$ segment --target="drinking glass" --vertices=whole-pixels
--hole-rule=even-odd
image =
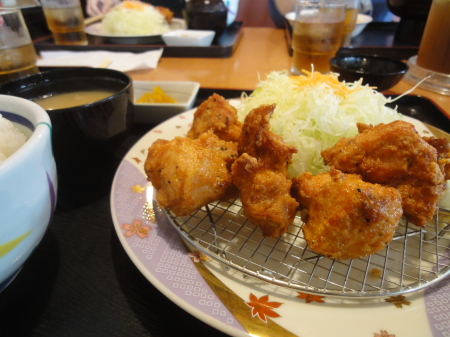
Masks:
[[[83,12],[79,0],[41,0],[42,5],[47,24],[49,29],[52,33],[56,45],[87,45],[88,43],[87,37],[84,30],[85,28]]]
[[[302,74],[302,70],[312,71],[312,70],[327,74],[330,70],[329,61],[336,53],[340,46],[344,27],[344,23],[346,3],[344,0],[300,0],[296,5],[294,26],[292,39],[293,61],[291,72],[297,75]]]
[[[435,72],[446,74],[450,74],[450,0],[433,0],[427,20],[425,28],[418,52],[417,61],[417,65],[423,68],[431,70]]]
[[[420,83],[420,88],[446,95],[450,95],[450,4],[450,0],[433,0],[430,9],[417,55],[412,56],[407,62],[409,69],[403,79],[410,84],[416,85]]]
[[[0,7],[0,84],[4,83],[10,80],[39,72],[36,66],[37,56],[28,31],[23,18],[20,8],[12,7]]]
[[[350,46],[352,36],[351,36],[356,24],[359,7],[359,0],[346,0],[346,6],[343,33],[341,43],[341,47],[346,47]]]

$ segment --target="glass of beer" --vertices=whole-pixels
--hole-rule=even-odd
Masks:
[[[427,20],[417,57],[417,65],[423,68],[436,72],[446,74],[450,74],[450,0],[433,0]]]
[[[346,0],[346,6],[343,33],[341,43],[341,47],[346,47],[350,46],[352,36],[351,36],[356,24],[359,6],[359,0]]]
[[[10,80],[39,72],[36,66],[37,56],[20,9],[12,7],[0,7],[0,85]]]
[[[343,32],[346,4],[345,0],[299,0],[296,5],[296,12],[292,38],[293,60],[291,71],[294,74],[299,75],[304,74],[301,70],[312,71],[317,71],[321,73],[328,73],[330,70],[329,61],[336,53],[340,46]]]
[[[42,5],[47,24],[49,29],[52,33],[56,45],[87,45],[88,43],[87,37],[84,30],[85,28],[83,12],[79,0],[41,0]]]

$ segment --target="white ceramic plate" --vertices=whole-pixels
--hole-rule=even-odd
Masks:
[[[128,36],[124,36],[110,35],[101,33],[101,22],[96,22],[96,23],[89,25],[85,28],[85,32],[91,36],[100,37],[104,38],[113,43],[120,44],[149,44],[162,43],[162,39],[161,34],[157,35],[146,35]],[[186,25],[185,20],[177,18],[173,18],[170,27],[172,30],[185,29]]]
[[[280,337],[292,335],[314,337],[332,336],[337,337],[359,336],[363,337],[438,336],[450,336],[450,280],[445,279],[427,289],[408,294],[396,300],[388,297],[368,300],[346,300],[330,297],[308,297],[288,288],[277,287],[251,278],[245,278],[234,270],[228,271],[212,259],[203,263],[213,275],[223,282],[244,306],[235,305],[228,309],[221,298],[217,296],[196,268],[196,258],[189,255],[178,234],[161,211],[154,207],[154,190],[146,179],[143,169],[148,147],[159,138],[171,140],[176,136],[185,136],[191,125],[195,109],[178,115],[157,126],[140,139],[129,151],[118,168],[113,182],[111,194],[111,210],[115,229],[124,248],[133,262],[146,278],[166,296],[186,311],[208,324],[232,336],[259,336],[254,332],[249,332],[248,326],[240,320],[244,315],[269,336],[268,330]],[[252,308],[248,304],[267,300],[274,307],[266,313],[272,317],[263,314],[253,316]],[[405,120],[414,124],[420,133],[429,132],[421,122],[404,116]],[[386,298],[395,302],[385,302]],[[236,310],[241,310],[237,316]]]
[[[176,30],[163,34],[162,38],[166,45],[171,46],[190,46],[205,47],[210,46],[215,36],[215,32],[211,30],[198,30],[184,29],[182,30]]]

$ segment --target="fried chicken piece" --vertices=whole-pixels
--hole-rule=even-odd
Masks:
[[[195,140],[184,137],[177,137],[171,141],[163,140],[156,140],[148,150],[148,155],[144,167],[148,179],[153,185],[156,190],[156,197],[159,207],[171,209],[176,216],[189,215],[197,209],[213,201],[223,198],[233,186],[230,173],[231,165],[237,157],[237,143],[222,141],[210,131],[208,131]]]
[[[313,198],[321,188],[322,186],[331,181],[331,175],[327,172],[318,174],[314,176],[311,172],[304,172],[297,176],[292,178],[292,182],[291,193],[293,197],[297,200],[302,208],[309,208]]]
[[[399,190],[402,196],[402,205],[404,213],[404,217],[410,222],[418,226],[424,226],[430,221],[431,221],[436,212],[438,202],[446,188],[446,183],[433,186],[427,186],[423,185],[419,182],[410,182],[403,184],[398,184],[393,186]]]
[[[322,173],[315,176],[309,172],[304,172],[297,176],[292,178],[291,194],[295,200],[299,203],[300,216],[303,222],[305,222],[308,220],[309,212],[309,208],[313,198],[315,195],[325,183],[332,181],[329,173]]]
[[[188,132],[187,137],[194,139],[198,138],[203,133],[211,129],[221,139],[227,141],[238,142],[241,134],[242,124],[238,119],[236,109],[227,101],[221,96],[217,94],[213,94],[199,106],[194,114],[194,119],[191,128]]]
[[[346,173],[360,174],[364,181],[385,185],[398,188],[402,194],[404,215],[407,220],[418,226],[423,226],[432,219],[436,211],[436,205],[442,193],[446,188],[444,176],[438,164],[438,151],[419,136],[413,125],[403,121],[395,121],[391,123],[372,126],[358,123],[359,134],[350,138],[342,138],[331,148],[322,151],[322,155],[326,164]]]
[[[330,174],[330,182],[322,177],[313,183],[317,189],[312,195],[309,210],[309,219],[303,227],[304,237],[310,249],[329,258],[341,260],[359,258],[375,253],[385,248],[392,239],[402,214],[401,197],[400,193],[397,189],[369,183],[363,181],[356,175],[347,175],[331,167]],[[299,179],[300,186],[309,184],[314,179],[307,175],[302,175]]]
[[[315,196],[320,190],[324,185],[332,181],[331,177],[330,172],[326,172],[314,175],[310,172],[304,172],[299,175],[292,178],[291,195],[299,202],[301,211],[301,217],[304,222],[308,221],[309,211],[311,203]],[[353,174],[348,174],[345,176],[347,180],[354,179],[361,180],[361,176]],[[330,170],[334,172],[334,166]]]
[[[277,237],[286,232],[289,226],[294,220],[298,204],[290,194],[291,183],[287,169],[293,153],[297,152],[296,148],[285,144],[281,137],[271,132],[269,121],[275,107],[274,105],[262,105],[250,111],[244,122],[238,149],[240,156],[232,167],[232,176],[233,182],[239,190],[244,213],[251,222],[262,230],[264,236]]]
[[[388,124],[380,124],[373,127],[358,123],[358,129],[363,125],[364,131],[351,138],[342,138],[332,147],[321,152],[326,164],[346,173],[361,174],[365,181],[387,184],[394,183],[407,178],[421,181],[428,184],[438,184],[443,182],[443,176],[437,163],[437,151],[420,137],[412,124],[402,121],[395,121]]]
[[[270,131],[270,125],[269,121],[274,111],[276,104],[270,105],[262,105],[250,111],[246,117],[242,129],[242,134],[240,139],[238,148],[239,154],[246,153],[252,157],[256,158],[264,163],[267,169],[283,173],[287,178],[289,175],[287,169],[288,165],[291,163],[292,155],[298,151],[295,147],[285,144],[281,137]]]
[[[283,174],[279,172],[267,169],[265,164],[245,153],[233,163],[231,173],[233,181],[240,191],[240,197],[243,207],[243,212],[250,222],[260,228],[266,237],[278,237],[285,233],[290,225],[294,220],[298,204],[290,195],[291,181]]]
[[[163,15],[168,24],[170,24],[171,23],[174,16],[174,13],[168,8],[160,6],[155,6],[155,9],[159,11],[161,15]]]
[[[442,138],[428,137],[422,137],[425,141],[436,149],[438,154],[438,163],[444,176],[446,180],[450,180],[450,142],[446,139]]]

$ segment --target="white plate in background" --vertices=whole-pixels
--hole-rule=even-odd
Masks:
[[[85,27],[85,32],[89,35],[97,37],[102,37],[113,43],[120,44],[149,44],[162,43],[162,34],[154,35],[147,35],[125,36],[121,36],[105,34],[101,33],[101,22],[97,22],[92,24]],[[170,26],[171,30],[185,29],[186,27],[185,19],[173,18]]]

